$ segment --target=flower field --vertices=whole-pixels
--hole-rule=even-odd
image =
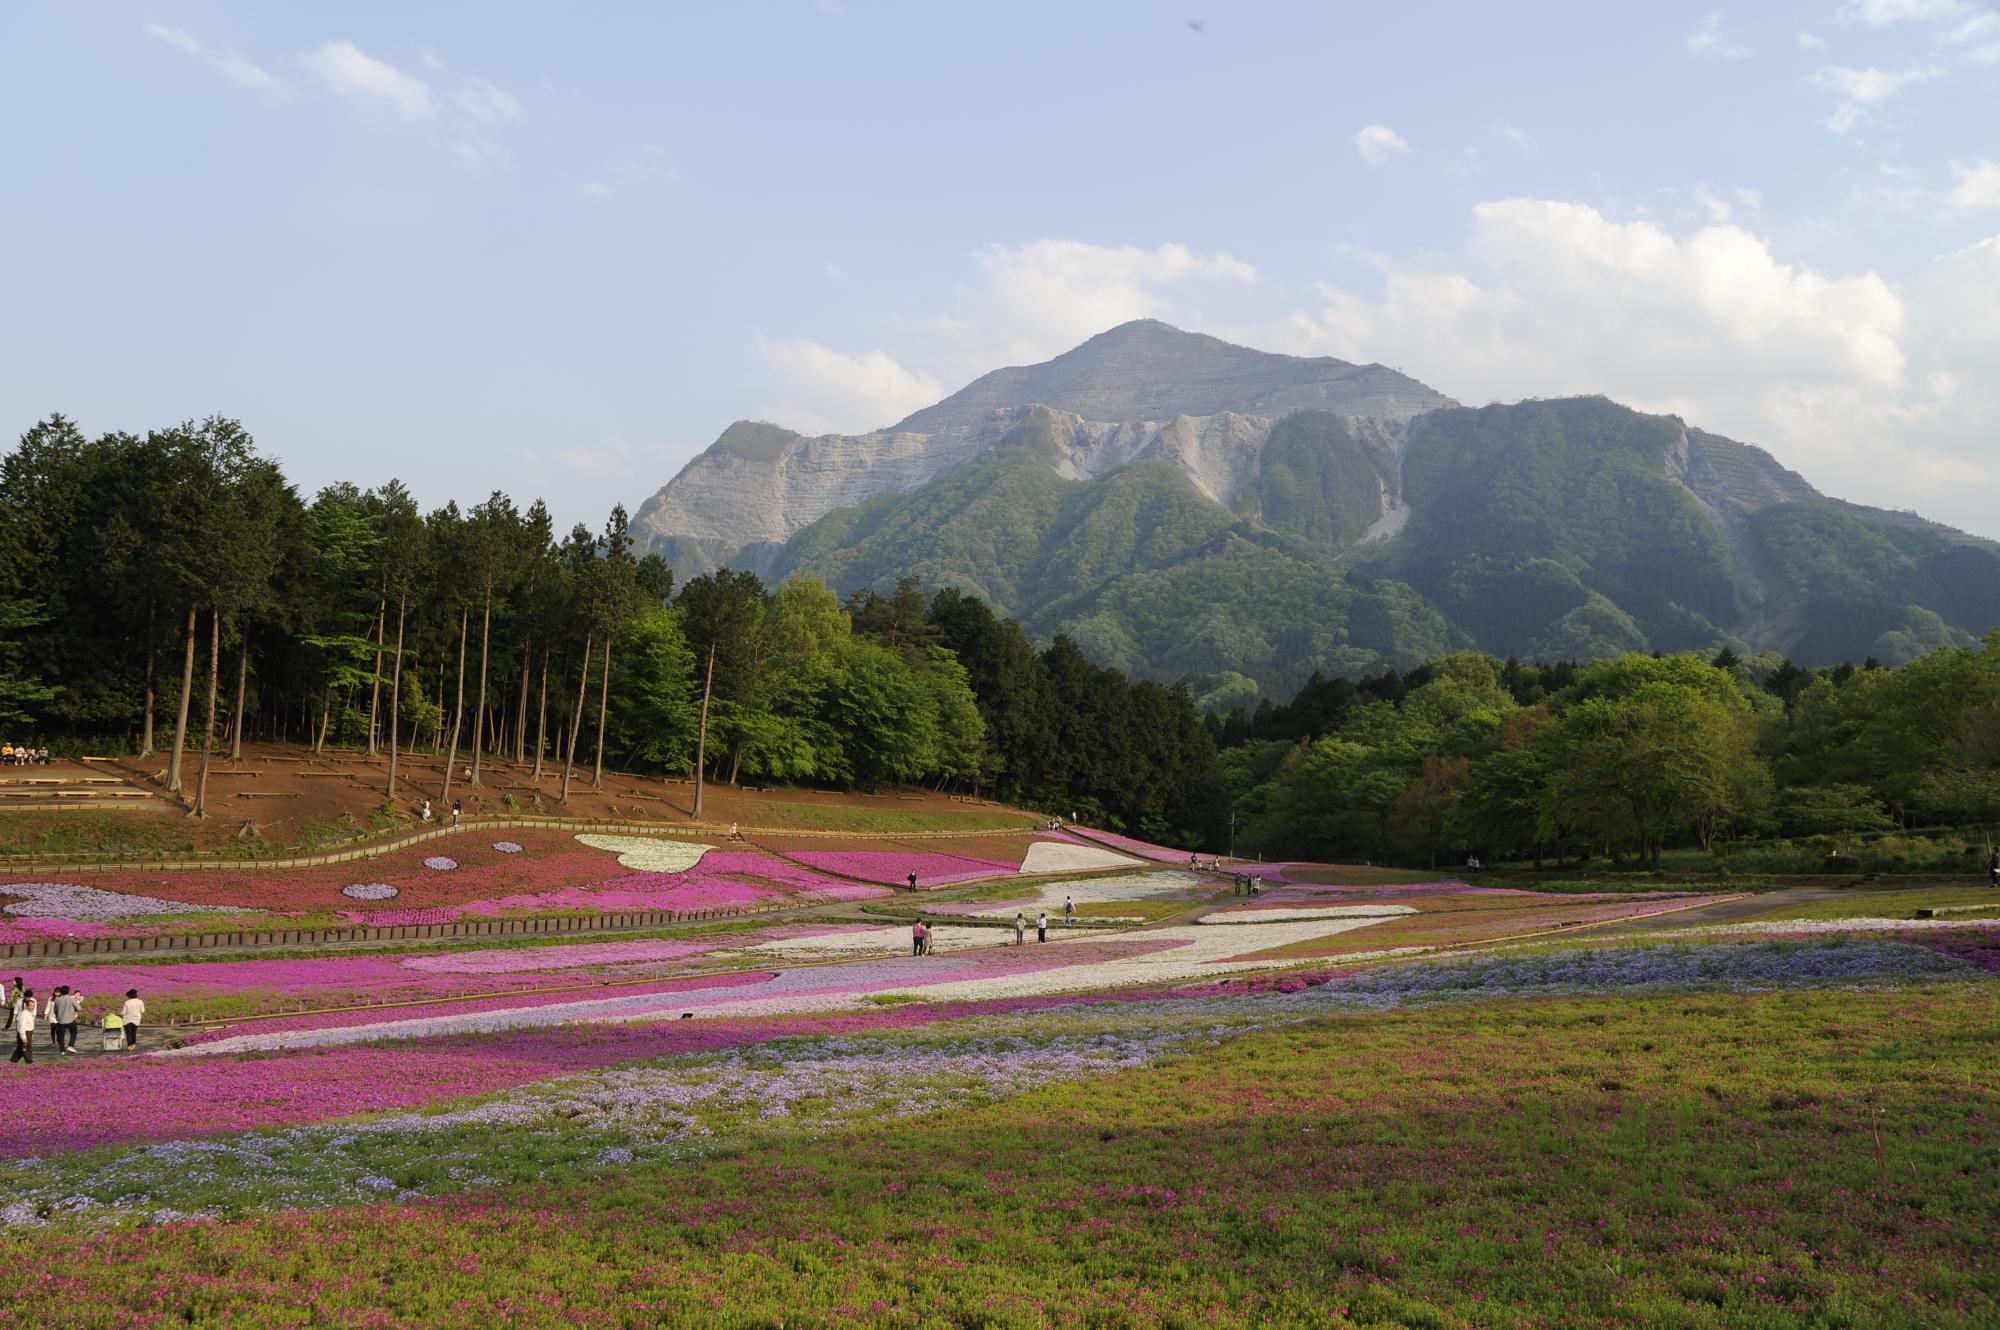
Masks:
[[[1866,1325],[1982,1326],[1998,1312],[1986,1266],[1996,1210],[1989,1177],[1964,1165],[1994,1150],[2000,1080],[1978,1034],[2000,1016],[1992,983],[1908,943],[1633,948],[1584,977],[1536,962],[1436,985],[1353,975],[1283,991],[933,1015],[901,1010],[830,1020],[519,1033],[452,1050],[402,1046],[162,1067],[208,1071],[206,1086],[160,1096],[163,1114],[261,1078],[260,1130],[115,1138],[13,1167],[3,1243],[23,1270],[14,1305],[28,1323],[127,1324],[246,1308],[248,1323],[496,1324],[929,1324],[942,1316],[1006,1324]],[[69,1262],[38,1261],[49,1222],[80,1223]],[[319,1117],[286,1102],[288,1064],[323,1087]],[[1614,997],[1569,995],[1573,982],[1623,984],[1636,970],[1658,986]],[[421,1100],[421,1086],[452,1078],[482,1097]],[[1690,952],[1732,952],[1728,972],[1688,970]],[[141,1070],[126,1063],[70,1073],[122,1080]],[[97,1213],[156,1221],[94,1232]]]
[[[138,986],[154,1020],[218,1014],[225,1024],[149,1035],[148,1053],[65,1059],[0,1075],[0,1249],[24,1272],[9,1310],[60,1325],[931,1325],[1980,1325],[1992,1322],[2000,1088],[1989,1037],[2000,1015],[2000,922],[1786,917],[1683,926],[1673,914],[1733,896],[1490,890],[1457,881],[1356,881],[1269,864],[1257,899],[1161,859],[1106,876],[1013,878],[1002,846],[886,842],[716,846],[664,837],[541,838],[522,832],[518,851],[466,836],[286,886],[318,910],[451,918],[579,910],[700,909],[776,900],[808,907],[782,922],[714,921],[638,935],[381,950],[35,965],[29,984],[76,983],[99,998]],[[155,926],[121,900],[262,911],[278,880],[245,874],[233,900],[195,874],[93,883],[110,904],[43,882],[0,894],[73,914],[0,913],[17,929]],[[1015,946],[1011,919],[1044,910],[1050,939]],[[931,955],[911,956],[909,914],[933,922]],[[893,896],[887,886],[921,863],[924,896]],[[1638,921],[1644,935],[1594,936],[1587,924]],[[1110,853],[1039,836],[1031,847]]]

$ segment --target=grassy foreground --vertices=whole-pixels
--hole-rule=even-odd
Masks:
[[[1999,1319],[1993,1238],[2000,1221],[2000,1005],[1990,991],[1948,984],[1897,993],[1825,992],[1519,1000],[1337,1018],[1245,1037],[1134,1071],[1044,1088],[994,1104],[806,1139],[777,1131],[718,1157],[425,1202],[69,1235],[57,1249],[43,1231],[0,1234],[21,1325],[888,1325],[1977,1326]]]

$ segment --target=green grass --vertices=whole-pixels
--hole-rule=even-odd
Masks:
[[[757,825],[812,830],[894,834],[949,831],[1032,831],[1036,824],[1026,815],[1001,809],[983,809],[960,812],[927,811],[857,805],[775,802],[758,806],[755,816]]]
[[[67,1259],[51,1263],[43,1232],[0,1233],[0,1255],[24,1272],[10,1303],[21,1325],[121,1326],[155,1321],[396,1326],[942,1326],[1813,1327],[1988,1326],[1999,1318],[1992,1246],[2000,1149],[2000,1009],[1991,990],[1956,985],[1895,993],[1838,992],[1521,1000],[1330,1020],[1259,1033],[1130,1072],[1056,1085],[992,1105],[809,1136],[749,1136],[714,1155],[426,1202],[66,1237]]]
[[[108,857],[177,855],[195,853],[196,843],[191,826],[181,817],[134,811],[41,813],[9,810],[0,814],[0,854],[26,856],[97,856]]]
[[[2000,910],[2000,890],[1981,887],[1919,887],[1877,892],[1855,892],[1833,900],[1809,903],[1783,908],[1758,916],[1759,920],[1831,920],[1875,918],[1913,920],[1919,908],[1974,905]]]

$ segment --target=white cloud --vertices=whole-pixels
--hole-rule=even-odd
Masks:
[[[1373,294],[1326,286],[1319,307],[1252,339],[1298,351],[1389,363],[1469,402],[1600,392],[1641,409],[1679,413],[1691,423],[1768,447],[1831,493],[1865,502],[1908,507],[1986,534],[2000,534],[2000,460],[1988,446],[2000,425],[2000,263],[2000,237],[1941,261],[1907,292],[1870,273],[1831,275],[1779,260],[1766,241],[1738,225],[1713,225],[1680,236],[1650,222],[1618,222],[1583,204],[1513,198],[1477,206],[1464,248],[1428,259],[1372,258],[1382,286]]]
[[[426,68],[437,73],[444,73],[447,69],[446,62],[426,48],[421,54],[421,59]]]
[[[1489,131],[1492,135],[1501,139],[1517,148],[1528,151],[1536,149],[1537,145],[1534,139],[1521,129],[1515,126],[1496,122],[1489,127]]]
[[[1406,140],[1394,130],[1382,124],[1370,124],[1356,133],[1353,140],[1360,155],[1366,164],[1373,168],[1381,168],[1396,156],[1409,152],[1409,146]]]
[[[290,97],[290,87],[283,79],[270,73],[236,52],[209,48],[185,32],[149,22],[144,29],[149,35],[201,60],[233,86],[256,94],[271,105]]]
[[[523,109],[518,99],[511,94],[482,79],[470,78],[462,83],[454,96],[460,110],[482,125],[492,125],[521,118]]]
[[[1760,191],[1743,187],[1717,187],[1701,182],[1691,192],[1695,202],[1712,222],[1721,223],[1731,221],[1740,213],[1752,216],[1761,210],[1762,198]]]
[[[1255,268],[1227,254],[1200,254],[1178,244],[1110,247],[1069,240],[1043,239],[1012,246],[992,245],[972,255],[977,279],[956,291],[946,309],[893,329],[896,349],[847,354],[804,340],[767,342],[763,352],[777,400],[765,409],[770,417],[795,428],[857,430],[881,427],[993,368],[1044,361],[1117,324],[1150,316],[1185,323],[1197,320],[1172,297],[1185,290],[1246,287],[1258,280]],[[857,378],[868,385],[863,392],[841,386]]]
[[[1951,167],[1957,184],[1946,196],[1947,203],[1954,209],[1965,210],[2000,208],[2000,162],[1984,160],[1968,165],[1953,161]]]
[[[1687,50],[1706,58],[1736,60],[1747,58],[1753,54],[1751,49],[1735,42],[1722,31],[1722,11],[1714,11],[1706,15],[1686,42]]]
[[[1917,67],[1897,70],[1885,70],[1873,67],[1825,66],[1815,72],[1811,80],[1815,86],[1835,93],[1842,99],[1826,123],[1837,133],[1846,135],[1874,109],[1885,103],[1904,89],[1934,76],[1935,70]]]
[[[348,42],[328,42],[298,57],[301,65],[336,94],[407,121],[424,123],[435,119],[442,108],[438,97],[424,80],[370,56]]]
[[[1796,37],[1796,44],[1800,50],[1815,51],[1824,49],[1826,45],[1825,40],[1810,32],[1800,31]]]
[[[1905,22],[1948,17],[1964,11],[1964,0],[1851,0],[1841,8],[1840,15],[1843,22],[1879,28]]]
[[[577,193],[579,197],[589,201],[597,201],[607,198],[611,192],[607,184],[592,181],[577,185]]]
[[[619,439],[612,439],[599,449],[571,448],[556,450],[554,459],[568,469],[601,476],[624,476],[632,471],[633,458],[630,445]]]
[[[512,165],[511,151],[503,145],[481,140],[452,141],[447,145],[463,164],[476,169],[488,167],[507,167]]]
[[[1972,15],[1943,35],[1945,45],[1962,48],[1965,57],[1977,63],[1989,63],[2000,62],[2000,11],[1985,10]]]
[[[762,343],[757,349],[784,396],[767,408],[765,413],[798,429],[813,433],[860,432],[890,424],[946,395],[938,379],[908,368],[882,350],[846,354],[803,338]]]

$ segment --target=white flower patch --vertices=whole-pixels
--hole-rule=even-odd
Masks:
[[[577,841],[587,846],[617,854],[620,865],[637,872],[682,873],[694,868],[712,847],[704,844],[634,836],[581,834],[576,837]]]
[[[502,853],[511,854],[521,853],[524,849],[520,844],[509,841],[494,842],[492,848]]]
[[[431,856],[423,860],[423,865],[427,868],[439,871],[446,871],[455,870],[458,866],[457,861],[445,856]]]
[[[1025,909],[1017,902],[1001,902],[968,916],[1011,921],[1017,910],[1024,912],[1031,922],[1038,910],[1047,909],[1053,919],[1060,914],[1065,898],[1080,906],[1157,898],[1200,888],[1205,885],[1200,878],[1182,872],[1157,871],[1106,878],[1050,882],[1030,886]],[[1091,917],[1092,923],[1143,922],[1145,916],[1107,916],[1098,914]]]
[[[1209,914],[1195,921],[1201,925],[1253,925],[1286,923],[1326,919],[1352,919],[1373,920],[1418,913],[1414,907],[1403,905],[1352,905],[1346,906],[1231,909]]]
[[[1026,873],[1077,871],[1135,866],[1141,862],[1130,857],[1097,847],[1038,840],[1031,845],[1021,865],[1020,871]]]
[[[142,895],[113,892],[81,885],[54,883],[0,883],[0,895],[18,897],[4,907],[7,913],[33,918],[60,918],[96,921],[145,916],[196,913],[249,913],[239,907],[204,905]]]
[[[389,899],[400,895],[397,887],[384,883],[357,883],[342,888],[342,895],[358,900],[373,901]]]

